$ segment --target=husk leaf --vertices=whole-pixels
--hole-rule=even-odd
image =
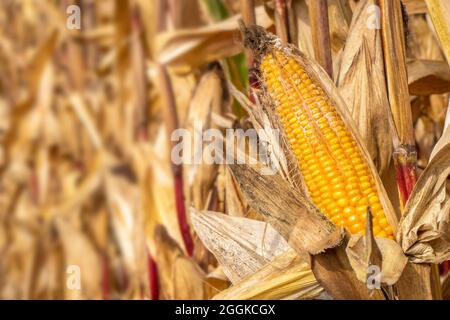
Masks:
[[[278,256],[255,273],[248,276],[229,288],[216,295],[213,299],[220,300],[234,300],[295,299],[311,299],[316,297],[324,291],[318,283],[309,267],[308,263],[302,261],[293,249],[288,249],[286,252]]]
[[[447,186],[447,179],[450,174],[450,130],[448,127],[435,147],[432,158],[430,162],[418,180],[416,185],[405,208],[405,212],[399,224],[397,236],[397,240],[410,260],[417,263],[439,263],[450,258],[450,195]]]
[[[373,14],[371,9],[377,1],[369,0],[361,2],[355,10],[348,38],[342,56],[342,60],[338,80],[338,87],[341,95],[346,102],[353,119],[357,125],[358,130],[379,172],[385,171],[391,159],[392,141],[390,137],[389,104],[387,97],[386,81],[384,73],[381,37],[379,29],[369,27],[368,24]]]

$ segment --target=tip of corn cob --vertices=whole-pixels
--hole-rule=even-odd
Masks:
[[[274,47],[281,47],[281,40],[275,36],[266,32],[266,31],[262,26],[254,25],[246,26],[242,20],[239,20],[240,29],[242,34],[243,41],[244,47],[251,49],[253,53],[258,56],[262,56],[272,49]]]

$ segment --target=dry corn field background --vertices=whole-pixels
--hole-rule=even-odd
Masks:
[[[0,10],[0,299],[366,299],[389,300],[418,299],[450,299],[450,178],[450,0],[18,0],[2,0]],[[234,147],[229,154],[221,154],[232,143]]]

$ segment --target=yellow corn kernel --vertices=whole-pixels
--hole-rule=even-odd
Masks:
[[[393,232],[387,221],[376,190],[374,178],[357,144],[335,106],[316,80],[311,77],[298,61],[279,49],[275,48],[262,56],[260,67],[265,86],[275,105],[278,116],[296,157],[308,190],[313,201],[320,210],[337,225],[347,228],[350,232],[363,234],[365,230],[365,218],[368,206],[371,205],[374,218],[374,235],[393,238]]]

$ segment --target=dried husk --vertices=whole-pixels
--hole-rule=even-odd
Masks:
[[[240,217],[235,217],[218,213],[206,211],[198,211],[191,207],[190,212],[193,226],[204,244],[216,257],[222,267],[224,272],[232,283],[236,283],[245,277],[250,275],[262,268],[265,264],[284,252],[290,248],[285,240],[268,224],[263,222]]]
[[[308,264],[302,261],[293,249],[288,249],[286,252],[278,256],[268,263],[258,271],[246,277],[231,287],[216,295],[213,299],[220,300],[262,300],[267,299],[271,300],[278,299],[312,299],[318,297],[323,291],[314,276]]]
[[[295,185],[296,181],[295,176],[292,172],[282,146],[279,142],[279,132],[272,127],[271,121],[263,106],[263,101],[260,101],[256,96],[256,103],[250,102],[246,96],[238,90],[230,83],[229,86],[231,93],[234,97],[243,107],[249,115],[249,119],[256,130],[261,140],[268,142],[266,148],[267,158],[273,170],[281,175],[286,180],[290,182],[290,184]]]
[[[450,234],[450,196],[447,187],[447,179],[450,174],[450,130],[448,127],[444,134],[435,147],[431,160],[417,182],[405,208],[404,214],[400,222],[397,237],[398,243],[402,246],[403,250],[412,262],[419,263],[440,263],[450,258],[450,239],[448,235]]]
[[[296,42],[301,50],[310,57],[314,57],[314,50],[312,42],[311,27],[308,12],[308,8],[307,4],[305,0],[299,1],[294,1],[294,5],[295,15],[297,19],[298,33],[298,38]]]
[[[336,84],[341,64],[343,51],[349,32],[349,30],[353,14],[353,10],[352,10],[348,1],[340,0],[333,0],[328,2],[328,13],[329,17],[330,39],[332,57],[333,71],[333,79]]]
[[[414,145],[414,139],[412,127],[412,120],[411,109],[408,86],[406,63],[406,43],[402,9],[400,1],[383,0],[379,0],[379,4],[381,11],[381,18],[380,31],[381,35],[387,88],[389,103],[393,118],[397,135],[393,136],[395,151],[402,151],[397,147],[401,146],[405,149],[412,149]]]
[[[426,4],[434,26],[443,51],[449,65],[450,65],[450,3],[445,0],[425,0]]]
[[[279,232],[292,248],[296,249],[299,254],[304,256],[306,252],[312,254],[316,254],[324,251],[325,249],[334,247],[340,243],[342,239],[342,230],[338,228],[332,223],[303,195],[297,192],[283,179],[278,175],[264,175],[257,169],[245,164],[239,165],[230,165],[231,170],[245,196],[246,200],[251,207],[260,214]]]
[[[379,266],[381,270],[381,282],[388,285],[392,285],[396,283],[400,277],[408,261],[401,248],[395,241],[388,239],[378,237],[374,239],[381,254],[381,265]],[[365,283],[367,279],[367,272],[368,268],[372,263],[366,255],[367,248],[366,247],[366,238],[361,235],[352,235],[346,249],[350,263],[359,280]]]
[[[237,184],[230,171],[229,168],[226,168],[225,177],[225,185],[226,193],[225,206],[225,210],[229,215],[245,217],[247,213],[247,206],[244,199],[242,194],[239,189]]]
[[[375,0],[361,1],[355,10],[350,30],[343,53],[338,79],[338,85],[339,91],[346,103],[370,155],[380,174],[386,170],[390,163],[392,148],[391,128],[389,118],[389,102],[387,98],[386,80],[384,73],[383,55],[380,30],[370,25],[374,12],[370,9],[376,4]]]

